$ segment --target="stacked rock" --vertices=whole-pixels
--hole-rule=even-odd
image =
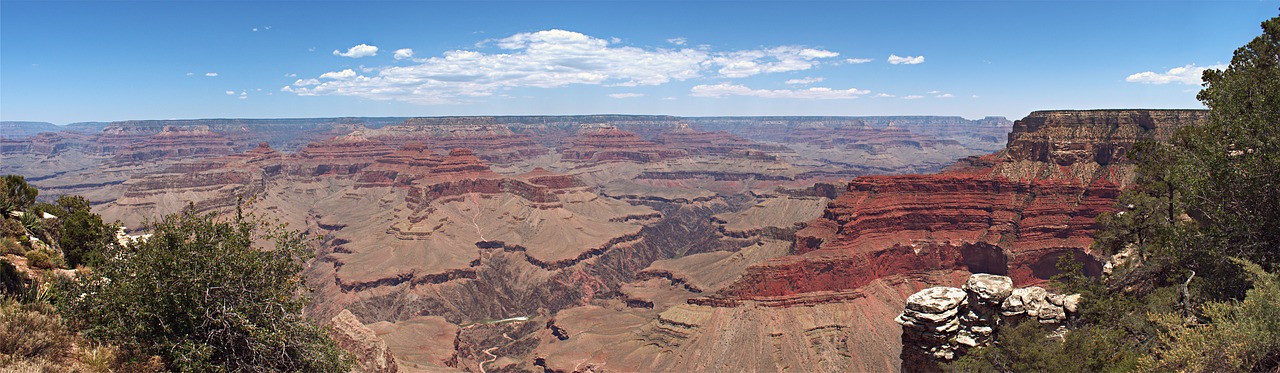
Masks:
[[[963,326],[956,335],[956,342],[964,349],[988,344],[992,341],[995,328],[1000,324],[1002,313],[1002,303],[1015,291],[1010,277],[987,274],[974,274],[966,282],[962,288],[968,293],[968,311],[962,315],[961,320]]]
[[[1024,317],[1036,319],[1040,324],[1058,324],[1066,320],[1069,313],[1076,313],[1081,294],[1066,295],[1051,293],[1041,287],[1028,287],[1013,290],[1012,294],[1005,299],[1002,305],[1002,315],[1012,320],[1016,320]]]
[[[1066,295],[1056,294],[1039,287],[1014,289],[1010,277],[987,274],[973,274],[961,288],[947,287],[935,287],[922,290],[908,297],[905,311],[894,320],[903,326],[902,371],[939,371],[938,363],[952,360],[967,353],[970,348],[989,345],[997,338],[999,326],[1031,317],[1047,328],[1061,325],[1072,314],[1076,312],[1080,294]]]
[[[909,366],[916,367],[912,370],[930,370],[925,367],[936,367],[935,361],[953,359],[957,346],[952,343],[953,337],[960,328],[960,312],[968,301],[967,293],[962,289],[951,287],[936,287],[922,290],[910,296],[905,311],[894,320],[905,328],[902,336],[903,350],[901,354],[904,369]]]

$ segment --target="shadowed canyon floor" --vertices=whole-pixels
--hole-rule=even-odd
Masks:
[[[191,206],[202,211],[230,211],[237,205],[320,237],[306,274],[313,293],[308,315],[324,321],[341,314],[345,326],[356,320],[383,340],[402,370],[536,371],[882,371],[899,369],[901,328],[893,322],[909,295],[932,285],[956,285],[973,272],[1006,274],[1023,283],[1047,280],[1059,255],[1072,254],[1096,271],[1098,261],[1087,252],[1096,214],[1106,212],[1134,176],[1124,156],[1137,140],[1166,138],[1172,129],[1202,119],[1199,111],[1039,111],[1013,124],[1002,118],[904,117],[739,117],[691,118],[652,116],[487,117],[152,121],[118,122],[52,132],[40,124],[5,123],[17,129],[0,140],[0,172],[20,174],[49,194],[84,194],[106,218],[139,230],[147,220]]]

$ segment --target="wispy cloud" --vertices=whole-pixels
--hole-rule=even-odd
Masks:
[[[236,92],[232,90],[229,90],[224,92],[228,95],[235,95],[236,93]]]
[[[609,94],[608,96],[616,99],[620,99],[640,97],[644,96],[644,94],[640,93],[616,93],[614,94]]]
[[[1204,67],[1197,66],[1194,64],[1189,64],[1184,66],[1170,69],[1164,73],[1160,73],[1149,71],[1132,74],[1125,78],[1125,82],[1148,84],[1162,84],[1177,83],[1189,85],[1200,85],[1202,76],[1204,70],[1211,69],[1225,69],[1226,65],[1220,64]]]
[[[867,58],[849,58],[844,60],[845,63],[854,64],[861,64],[871,62],[873,61],[873,59]]]
[[[413,50],[409,48],[405,48],[401,49],[397,49],[394,53],[394,59],[399,60],[405,59],[412,58],[414,54]]]
[[[896,97],[895,95],[886,93],[878,93],[873,97],[882,98],[889,98]]]
[[[332,55],[354,58],[360,58],[364,57],[375,56],[378,50],[378,47],[365,44],[360,44],[349,48],[345,53],[338,50],[333,50]]]
[[[691,88],[691,96],[702,97],[749,96],[753,97],[774,98],[819,99],[853,99],[871,92],[854,88],[843,90],[821,87],[816,87],[799,90],[778,90],[752,89],[746,86],[728,83],[721,83],[713,85],[698,85]]]
[[[938,98],[952,98],[956,97],[952,94],[948,93],[943,93],[935,96],[933,97]]]
[[[669,43],[677,45],[682,45],[682,46],[687,44],[687,39],[683,37],[675,37],[677,38],[672,38],[665,40]]]
[[[902,57],[895,54],[891,54],[888,58],[888,62],[891,64],[919,64],[924,62],[925,58],[923,55],[919,56],[908,56]]]
[[[918,95],[908,95],[910,96],[906,96],[902,97],[902,99],[911,100],[921,99],[925,97],[924,96]]]
[[[346,69],[341,71],[335,72],[326,72],[319,77],[322,79],[333,79],[337,80],[348,79],[358,76],[352,69]]]
[[[217,77],[219,74],[216,72],[208,72],[204,74],[206,75],[204,76],[211,77]]]
[[[803,77],[805,78],[790,79],[784,82],[785,84],[792,85],[804,85],[822,82],[826,79],[822,77]]]
[[[350,73],[346,70],[322,74],[323,81],[303,79],[280,90],[301,95],[343,95],[379,100],[395,100],[424,104],[442,104],[472,101],[510,89],[523,87],[554,88],[577,84],[615,86],[637,86],[656,85],[702,77],[737,78],[763,74],[813,69],[823,60],[839,56],[836,52],[799,46],[781,46],[748,50],[715,51],[707,47],[642,47],[618,45],[618,41],[562,30],[546,30],[511,35],[505,38],[481,41],[475,50],[453,50],[434,57],[412,59],[414,65],[370,67]],[[355,46],[347,54],[360,53]]]
[[[792,46],[783,46],[766,49],[738,51],[726,53],[713,57],[711,61],[716,64],[722,66],[718,71],[722,77],[733,78],[747,77],[765,73],[772,73],[807,70],[815,66],[818,59],[838,57],[838,53],[830,51]]]

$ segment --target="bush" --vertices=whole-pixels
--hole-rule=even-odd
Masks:
[[[0,217],[0,237],[5,238],[11,238],[15,239],[22,236],[26,235],[25,230],[19,220],[6,216]]]
[[[1211,321],[1207,324],[1188,324],[1181,315],[1170,313],[1152,315],[1152,319],[1166,330],[1160,334],[1161,346],[1156,349],[1156,353],[1143,359],[1143,367],[1151,371],[1273,371],[1280,368],[1280,274],[1267,273],[1258,265],[1238,259],[1232,260],[1249,275],[1253,288],[1247,291],[1246,298],[1242,301],[1211,302],[1204,306],[1204,314]]]
[[[58,268],[62,267],[64,263],[62,258],[58,254],[51,251],[51,250],[41,248],[27,251],[25,254],[28,260],[28,265],[33,268],[48,269]]]
[[[17,237],[0,237],[0,255],[10,254],[19,255],[24,254],[26,250],[24,246],[18,241]]]
[[[270,227],[250,219],[237,219],[233,222],[215,222],[214,215],[200,215],[190,209],[165,218],[154,227],[151,238],[128,251],[112,252],[95,270],[94,279],[72,287],[70,294],[85,294],[61,301],[70,317],[84,323],[86,334],[95,339],[120,343],[120,347],[162,357],[168,367],[181,371],[348,371],[350,364],[323,329],[306,321],[301,312],[306,300],[299,293],[304,254],[310,252],[301,233]],[[255,248],[253,242],[275,242],[274,250],[264,251]]]
[[[26,275],[18,271],[16,267],[6,260],[0,258],[0,295],[11,297],[16,297],[22,295],[25,290],[27,281]]]
[[[61,361],[71,356],[74,334],[68,330],[49,304],[22,304],[10,299],[0,300],[0,367],[16,361],[36,360]]]

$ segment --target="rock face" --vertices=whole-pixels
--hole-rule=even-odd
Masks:
[[[584,132],[569,146],[562,151],[563,159],[572,161],[590,163],[597,163],[615,161],[629,161],[643,163],[652,162],[686,155],[683,151],[672,150],[646,140],[633,133],[621,130],[615,127],[604,127]]]
[[[895,320],[902,328],[902,370],[910,372],[940,371],[937,364],[953,360],[974,347],[988,345],[997,338],[999,327],[1023,319],[1034,320],[1045,326],[1058,326],[1075,313],[1080,298],[1080,294],[1064,295],[1051,293],[1040,287],[1014,288],[1010,277],[986,274],[973,274],[961,288],[947,287],[934,287],[922,290],[908,297],[904,311]]]
[[[1133,164],[1122,155],[1140,139],[1163,140],[1176,128],[1203,120],[1205,111],[1096,110],[1092,111],[1035,112],[1015,124],[1008,150],[992,155],[965,160],[936,175],[870,176],[853,179],[846,191],[829,204],[823,216],[796,233],[795,256],[778,258],[749,269],[740,282],[724,289],[719,296],[736,299],[856,288],[876,278],[901,272],[957,269],[1006,275],[1021,283],[1041,283],[1057,273],[1054,263],[1062,255],[1072,255],[1084,264],[1088,275],[1101,272],[1101,263],[1086,253],[1098,228],[1094,219],[1099,214],[1113,211],[1114,201],[1133,177]]]
[[[372,140],[365,137],[363,133],[357,132],[348,135],[308,145],[295,154],[296,162],[289,168],[292,174],[304,176],[322,176],[326,175],[355,176],[364,168],[374,163],[375,159],[393,152],[393,148],[380,141]]]
[[[206,126],[181,127],[171,126],[165,126],[162,131],[149,137],[145,141],[127,146],[116,155],[116,161],[123,163],[147,162],[162,158],[176,159],[194,156],[216,156],[234,153],[232,142],[225,137],[212,131]]]
[[[340,347],[355,357],[359,366],[353,372],[374,373],[393,373],[399,370],[395,358],[385,342],[372,331],[364,325],[349,311],[344,310],[329,321],[329,334]]]
[[[544,146],[536,142],[529,135],[515,132],[508,126],[494,124],[486,120],[476,120],[477,123],[441,124],[432,118],[411,118],[398,125],[387,126],[378,131],[374,138],[393,144],[401,144],[407,141],[424,142],[437,149],[465,148],[473,150],[476,155],[487,162],[505,164],[528,158],[546,154],[550,151]]]

